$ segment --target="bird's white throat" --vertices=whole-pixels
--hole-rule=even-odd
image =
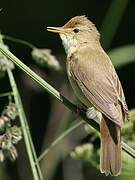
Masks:
[[[72,54],[75,50],[77,45],[77,41],[73,38],[72,38],[69,36],[63,35],[65,34],[60,34],[61,40],[62,38],[62,43],[65,49],[67,55],[68,55]]]

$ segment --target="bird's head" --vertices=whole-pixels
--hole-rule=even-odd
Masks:
[[[94,24],[85,16],[75,16],[64,25],[65,26],[59,27],[47,27],[47,30],[53,32],[58,33],[60,36],[62,40],[64,47],[66,51],[67,52],[68,52],[70,48],[75,48],[81,46],[86,45],[90,43],[94,43],[99,42],[100,36],[100,35]]]

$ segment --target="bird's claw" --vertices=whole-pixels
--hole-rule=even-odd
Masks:
[[[88,119],[95,119],[95,120],[99,119],[99,121],[102,117],[102,114],[93,107],[89,107],[86,112],[86,115]]]

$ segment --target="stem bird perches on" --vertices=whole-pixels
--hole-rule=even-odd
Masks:
[[[50,94],[72,111],[76,113],[78,112],[78,108],[67,99],[63,96],[54,88],[39,76],[27,66],[23,63],[14,55],[2,45],[0,45],[0,52],[3,54],[15,64],[24,72],[29,76],[41,86]],[[79,113],[80,116],[89,124],[96,129],[99,130],[99,122],[97,122],[94,120],[88,119],[83,111],[80,110]],[[128,146],[126,143],[122,142],[122,147],[124,151],[128,153],[128,154],[134,158],[135,158],[135,150]]]

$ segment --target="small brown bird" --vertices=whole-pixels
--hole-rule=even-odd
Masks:
[[[128,108],[125,99],[121,84],[114,68],[110,59],[101,46],[100,41],[100,35],[94,24],[84,16],[77,16],[73,18],[62,27],[47,27],[48,31],[59,33],[63,43],[63,45],[67,54],[67,73],[72,87],[77,97],[88,109],[88,114],[90,118],[94,118],[97,115],[96,112],[102,113],[102,116],[100,124],[101,140],[101,145],[100,166],[101,172],[107,175],[111,175],[116,176],[121,173],[121,129],[124,121],[128,114]]]

